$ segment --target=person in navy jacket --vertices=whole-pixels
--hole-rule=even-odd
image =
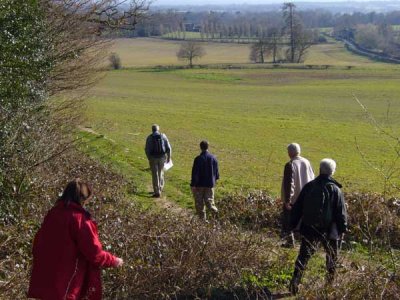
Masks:
[[[195,201],[196,212],[201,220],[206,221],[206,207],[213,212],[217,214],[218,210],[214,201],[214,190],[216,183],[219,178],[218,162],[215,156],[208,152],[209,145],[208,141],[204,140],[200,144],[201,154],[195,158],[193,165],[191,184],[190,184]]]

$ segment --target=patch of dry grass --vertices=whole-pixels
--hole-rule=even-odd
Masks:
[[[111,51],[117,53],[121,58],[123,68],[138,67],[145,67],[161,65],[184,65],[184,63],[177,60],[176,53],[183,41],[166,40],[155,38],[137,38],[133,39],[115,39]],[[310,49],[305,60],[304,65],[324,65],[346,67],[346,66],[390,68],[393,65],[376,62],[365,57],[355,55],[345,49],[344,44],[337,42],[333,43],[313,45]],[[249,64],[250,44],[225,43],[211,42],[200,42],[206,51],[206,55],[195,63],[203,64]],[[272,57],[267,57],[266,61],[272,61]]]
[[[140,67],[162,65],[184,65],[184,62],[177,60],[176,53],[183,42],[181,41],[174,41],[151,38],[138,38],[136,39],[116,39],[112,48],[112,52],[118,53],[121,58],[122,65],[124,68],[133,67]],[[207,42],[203,42],[200,44],[204,47],[206,54],[203,58],[193,63],[208,64],[233,63],[245,63],[249,62],[248,57],[249,50],[248,45],[238,44],[227,44]]]

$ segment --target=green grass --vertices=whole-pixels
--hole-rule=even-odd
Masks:
[[[177,32],[172,32],[174,33],[167,33],[162,36],[162,37],[167,38],[174,38],[178,37],[188,39],[201,39],[201,33],[199,32],[185,32],[185,34]]]
[[[379,63],[351,54],[339,43],[313,46],[305,64],[330,65],[328,70],[304,69],[263,69],[247,63],[248,48],[242,45],[205,43],[208,55],[200,61],[205,64],[236,64],[244,69],[223,70],[216,67],[200,69],[173,69],[153,68],[159,65],[179,65],[174,56],[179,43],[152,39],[118,40],[115,50],[120,53],[124,66],[132,69],[107,72],[107,76],[95,87],[89,97],[86,124],[102,136],[81,132],[80,137],[87,142],[82,150],[107,163],[129,180],[128,195],[146,207],[155,207],[148,193],[151,189],[151,177],[144,151],[144,144],[152,123],[158,123],[169,138],[172,145],[174,166],[166,175],[166,196],[183,207],[194,208],[189,186],[193,158],[199,153],[198,144],[201,139],[209,139],[212,151],[219,158],[221,178],[217,188],[217,198],[237,190],[266,189],[274,195],[279,195],[283,166],[288,159],[285,148],[287,144],[294,141],[301,144],[304,156],[310,159],[316,172],[319,159],[332,156],[338,163],[336,178],[344,184],[344,191],[368,191],[381,192],[384,187],[382,177],[362,160],[355,139],[371,161],[378,165],[389,166],[394,155],[369,123],[360,107],[353,98],[355,94],[387,128],[392,127],[396,136],[400,136],[400,70],[399,66]],[[285,250],[285,256],[264,274],[243,273],[243,283],[269,287],[273,290],[286,290],[297,254],[297,250]],[[348,251],[341,251],[341,258],[347,266],[351,263],[362,266],[370,262],[392,269],[390,254],[376,250],[371,257],[365,245],[356,244]],[[325,272],[324,254],[320,252],[310,260],[304,283],[323,279]],[[347,65],[356,66],[350,70],[345,69]],[[388,118],[388,103],[390,103],[390,113]]]
[[[185,79],[195,79],[212,81],[216,82],[220,81],[225,82],[233,82],[242,80],[242,78],[241,77],[215,71],[206,71],[204,72],[191,72],[181,73],[180,76]]]
[[[201,139],[209,139],[212,151],[220,160],[221,178],[216,195],[240,189],[266,189],[278,196],[283,165],[287,160],[285,148],[288,143],[295,141],[302,145],[304,156],[310,159],[316,171],[319,160],[324,157],[333,157],[338,163],[337,178],[345,184],[344,191],[382,191],[383,183],[377,173],[365,164],[356,146],[355,138],[373,162],[380,163],[385,160],[389,161],[393,154],[389,152],[376,133],[366,120],[361,109],[352,97],[355,93],[380,120],[386,120],[387,102],[391,103],[392,125],[398,133],[400,104],[398,97],[400,90],[398,69],[381,64],[363,65],[351,70],[338,69],[318,70],[265,70],[261,69],[225,70],[214,69],[174,70],[166,72],[155,72],[151,69],[136,69],[109,72],[106,77],[94,90],[88,102],[87,125],[115,140],[118,147],[112,151],[112,160],[120,164],[125,173],[132,173],[138,185],[138,193],[145,195],[149,189],[150,179],[148,164],[143,151],[145,139],[152,123],[160,123],[162,131],[168,135],[173,148],[174,168],[167,173],[166,193],[170,198],[187,207],[193,207],[189,187],[190,174],[193,158],[199,153],[198,144]]]
[[[318,28],[314,28],[320,31],[318,32],[325,33],[331,33],[333,31],[333,27],[322,27]]]

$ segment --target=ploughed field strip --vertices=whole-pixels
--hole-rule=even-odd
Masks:
[[[292,71],[284,71],[276,70],[272,73],[256,73],[243,75],[246,78],[263,81],[264,84],[295,84],[304,81],[316,80],[321,81],[326,80],[330,80],[334,81],[339,80],[391,80],[400,78],[399,72],[386,72],[375,74],[366,70],[358,71],[345,71],[342,69],[337,69],[333,70],[307,70],[294,72]]]

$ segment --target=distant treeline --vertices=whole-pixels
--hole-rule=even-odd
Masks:
[[[188,32],[198,32],[198,36],[202,39],[227,39],[231,38],[256,39],[265,37],[269,28],[283,28],[282,11],[259,12],[239,12],[207,11],[201,12],[179,11],[168,10],[164,11],[151,12],[148,17],[138,24],[135,31],[125,31],[120,33],[121,36],[130,37],[168,36],[178,39],[185,39]],[[400,11],[395,11],[387,13],[358,13],[347,14],[333,13],[321,10],[312,10],[302,11],[298,9],[297,13],[305,28],[354,28],[358,25],[363,24],[373,24],[400,25]]]

